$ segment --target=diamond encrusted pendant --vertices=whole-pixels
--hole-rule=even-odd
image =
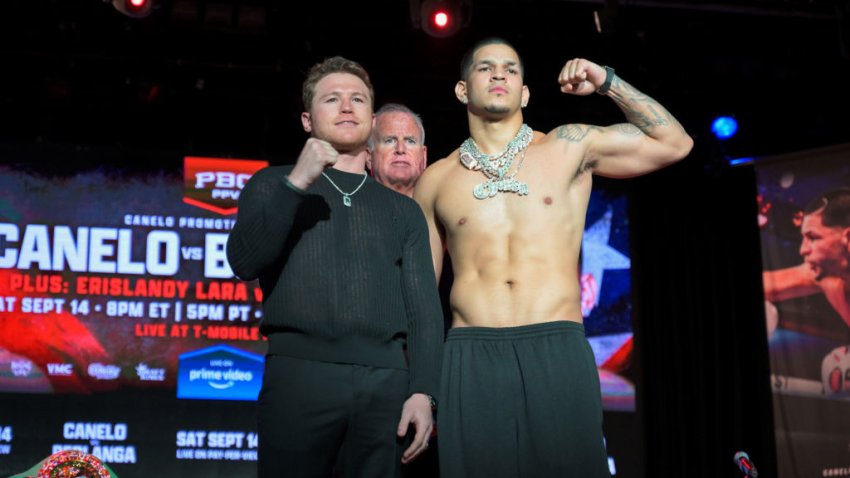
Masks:
[[[510,178],[509,179],[499,180],[490,179],[474,187],[473,192],[474,197],[479,200],[493,197],[500,192],[514,192],[521,196],[529,195],[529,189],[526,183]]]
[[[460,161],[463,166],[472,171],[481,171],[487,179],[473,188],[473,196],[477,199],[481,200],[494,197],[499,193],[515,193],[520,196],[529,195],[529,187],[527,183],[515,179],[522,167],[527,149],[534,137],[534,131],[524,123],[517,133],[500,153],[489,155],[481,152],[472,137],[464,141],[459,148]],[[518,153],[520,156],[513,174],[508,174]]]
[[[350,196],[348,195],[344,195],[343,198],[343,202],[346,207],[351,207],[352,202]]]

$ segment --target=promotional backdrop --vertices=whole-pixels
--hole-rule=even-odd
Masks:
[[[256,282],[243,282],[233,276],[225,257],[226,238],[235,221],[238,195],[252,173],[268,164],[264,162],[186,157],[181,171],[144,173],[102,168],[61,175],[47,175],[9,166],[0,166],[0,409],[0,476],[21,472],[57,450],[73,449],[97,455],[122,477],[254,476],[257,446],[254,405],[262,380],[265,344],[257,329],[263,313],[261,290]],[[625,194],[594,190],[589,210],[581,264],[582,305],[588,335],[597,358],[606,414],[635,415],[635,387],[632,377],[632,341],[629,250]],[[612,470],[621,469],[617,476],[641,476],[634,468],[641,458],[626,456],[638,429],[616,430],[623,417],[607,418],[606,431]]]
[[[815,272],[822,260],[832,260],[811,252],[823,238],[822,231],[803,229],[804,210],[809,201],[837,188],[850,186],[850,145],[837,147],[792,154],[759,162],[756,166],[763,263],[767,321],[779,476],[783,478],[850,476],[850,357],[850,310],[847,306],[850,290],[843,279]],[[803,248],[804,233],[809,240]],[[790,284],[809,284],[803,287]]]

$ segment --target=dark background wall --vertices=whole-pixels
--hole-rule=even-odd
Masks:
[[[477,38],[499,34],[515,43],[524,57],[532,98],[525,119],[539,131],[567,122],[612,123],[622,119],[611,101],[596,96],[580,98],[560,94],[555,81],[561,65],[578,55],[616,68],[621,76],[668,107],[697,140],[693,153],[683,162],[658,173],[619,185],[630,192],[637,349],[644,384],[637,399],[645,414],[646,476],[736,476],[730,457],[738,449],[748,450],[766,477],[776,475],[766,341],[763,320],[754,176],[750,168],[729,169],[726,158],[771,155],[850,141],[848,28],[845,1],[620,2],[525,0],[473,0],[469,25],[451,38],[433,39],[412,26],[407,0],[285,2],[273,0],[166,1],[144,21],[126,18],[99,0],[3,1],[0,27],[0,160],[54,171],[105,164],[143,169],[170,168],[184,154],[266,159],[279,164],[292,162],[306,139],[300,125],[300,84],[309,66],[327,56],[340,54],[362,62],[373,76],[379,102],[404,101],[424,117],[432,160],[446,155],[466,137],[466,117],[452,93],[462,52]],[[737,137],[721,145],[710,135],[710,122],[719,113],[734,114],[742,125]],[[611,28],[597,33],[592,13],[617,10]],[[61,150],[70,161],[60,164],[37,164],[43,150]]]
[[[709,122],[718,113],[733,113],[742,123],[742,133],[726,147],[731,156],[761,155],[843,142],[847,139],[848,74],[849,27],[839,19],[847,1],[824,0],[703,2],[620,2],[612,29],[597,33],[592,14],[615,2],[532,0],[472,0],[468,25],[451,38],[433,39],[411,25],[409,0],[283,2],[279,0],[160,0],[161,7],[144,20],[128,19],[98,0],[8,0],[0,17],[0,105],[0,141],[17,141],[270,158],[285,164],[300,150],[304,135],[300,128],[300,84],[308,67],[327,56],[341,54],[362,62],[373,76],[378,102],[403,101],[422,113],[432,134],[429,143],[434,159],[449,153],[466,136],[466,119],[452,92],[461,55],[475,39],[496,34],[515,42],[525,58],[532,99],[526,113],[530,124],[545,131],[565,122],[584,121],[606,124],[622,119],[617,109],[604,98],[578,98],[559,94],[555,80],[562,64],[578,55],[616,68],[621,76],[667,105],[698,140],[691,161],[708,162],[715,150],[708,134]]]

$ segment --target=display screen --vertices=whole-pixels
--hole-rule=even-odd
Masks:
[[[184,176],[162,174],[128,175],[118,172],[90,171],[67,177],[46,177],[5,168],[0,175],[0,312],[4,315],[0,327],[0,391],[38,393],[94,393],[118,389],[175,388],[180,398],[255,399],[261,381],[264,344],[257,329],[262,313],[259,285],[236,280],[225,258],[227,236],[235,220],[236,200],[245,181],[263,162],[185,158]]]
[[[602,390],[603,408],[610,411],[635,411],[635,385],[632,376],[633,339],[631,289],[631,263],[629,255],[627,204],[625,195],[597,188],[591,195],[582,247],[580,283],[582,295],[582,312],[587,336],[595,355]]]

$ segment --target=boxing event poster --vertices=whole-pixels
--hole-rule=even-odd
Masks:
[[[260,288],[256,282],[244,282],[234,277],[224,255],[227,236],[234,223],[238,195],[252,173],[268,164],[264,162],[185,157],[182,173],[136,173],[104,168],[59,177],[2,166],[0,177],[0,391],[7,406],[0,407],[0,464],[0,472],[19,472],[60,449],[73,449],[96,455],[123,475],[161,467],[180,476],[199,476],[200,469],[180,474],[180,461],[255,462],[257,441],[251,413],[221,429],[208,426],[241,406],[227,401],[255,401],[261,384],[265,343],[257,329],[262,316]],[[201,400],[215,401],[211,404],[190,403]]]
[[[0,477],[25,471],[59,450],[74,450],[96,456],[123,478],[138,476],[253,476],[257,449],[255,402],[260,387],[266,343],[257,330],[263,314],[261,290],[256,282],[244,282],[233,276],[225,257],[226,238],[235,221],[238,196],[246,181],[266,162],[187,157],[174,171],[144,172],[104,167],[59,175],[0,165]],[[588,336],[596,355],[606,412],[634,410],[635,386],[629,377],[632,352],[629,252],[625,194],[597,189],[591,197],[581,261],[582,308]],[[636,431],[612,429],[608,420],[606,430],[612,466],[636,461],[624,452]],[[623,468],[617,476],[631,476]]]
[[[837,271],[850,265],[839,266],[841,251],[822,249],[823,235],[817,228],[819,222],[806,221],[806,208],[810,201],[837,188],[850,187],[850,144],[760,160],[756,164],[765,296],[765,313],[767,321],[779,476],[783,478],[850,476],[850,433],[850,307],[850,289],[846,281],[850,271],[845,270],[843,279]],[[842,254],[848,254],[846,243]],[[804,235],[810,239],[804,244]]]

